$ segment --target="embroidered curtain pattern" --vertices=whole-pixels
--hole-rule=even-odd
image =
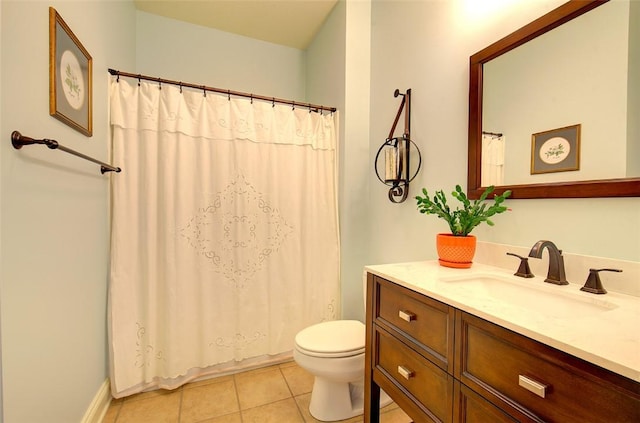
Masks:
[[[172,389],[195,378],[289,357],[297,331],[311,324],[339,317],[339,249],[336,182],[337,162],[334,116],[271,103],[187,90],[174,86],[111,80],[110,109],[114,161],[121,164],[124,171],[112,179],[112,237],[109,301],[110,366],[113,396],[120,397],[155,387]]]

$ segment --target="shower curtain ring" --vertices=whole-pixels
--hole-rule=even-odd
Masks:
[[[182,92],[182,81],[180,81],[179,84],[179,90],[182,95],[183,90]]]
[[[250,103],[253,104],[253,94],[250,94]]]
[[[206,86],[204,85],[202,86],[203,92],[203,96],[206,97]]]
[[[228,99],[230,102],[230,90],[228,90],[227,94],[228,92]]]
[[[272,107],[275,107],[275,98],[272,98]]]

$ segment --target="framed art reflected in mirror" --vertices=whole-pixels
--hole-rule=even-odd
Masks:
[[[538,133],[532,135],[531,152],[531,175],[546,173],[574,171],[580,170],[580,132],[581,124],[555,129]]]

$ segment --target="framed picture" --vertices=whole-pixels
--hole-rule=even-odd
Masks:
[[[580,160],[580,137],[581,125],[579,124],[533,134],[532,136],[531,157],[531,174],[538,174],[579,170]]]
[[[50,108],[50,115],[58,119],[87,136],[92,136],[92,58],[68,26],[54,8],[49,7],[49,72],[50,82],[49,86]]]

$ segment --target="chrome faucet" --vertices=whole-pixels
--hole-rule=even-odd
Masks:
[[[553,242],[546,240],[540,240],[530,249],[529,257],[536,258],[542,258],[542,251],[546,248],[549,254],[549,265],[547,277],[544,282],[560,285],[567,285],[568,281],[566,280],[564,262],[561,249],[560,251]]]

